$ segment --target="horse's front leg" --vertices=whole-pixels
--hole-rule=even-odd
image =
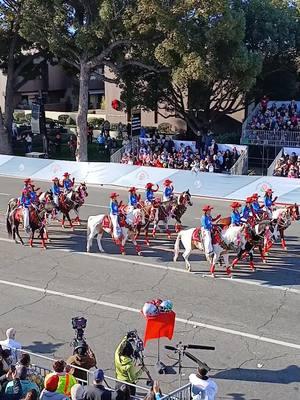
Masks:
[[[45,230],[43,226],[40,231],[41,240],[42,248],[45,249],[47,248],[45,242]]]
[[[31,248],[33,247],[34,233],[35,232],[32,228],[29,240],[29,244]]]
[[[71,230],[73,231],[74,229],[71,218],[70,219],[69,211],[66,215],[68,221],[70,225]]]
[[[281,245],[283,250],[287,250],[286,242],[285,240],[284,233],[284,229],[281,228],[280,230],[279,228],[279,232],[281,241]]]
[[[133,244],[135,247],[137,255],[141,256],[139,255],[143,254],[141,252],[141,246],[137,243],[136,238],[136,236],[133,230],[130,235],[131,237],[131,241],[132,239]]]
[[[229,258],[229,254],[226,250],[222,255],[223,255],[224,263],[225,261],[226,272],[229,277],[232,277],[232,271],[230,267]]]

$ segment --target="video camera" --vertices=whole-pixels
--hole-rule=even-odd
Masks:
[[[132,331],[129,331],[127,334],[127,343],[128,341],[131,345],[133,349],[133,358],[137,360],[143,361],[143,357],[144,345],[142,340],[139,336],[136,329]]]
[[[79,348],[87,348],[88,346],[85,339],[84,334],[84,328],[85,330],[87,324],[87,320],[83,317],[75,317],[73,318],[72,319],[72,327],[76,332],[76,336],[71,343],[75,350]]]

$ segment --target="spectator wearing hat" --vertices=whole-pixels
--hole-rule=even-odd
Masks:
[[[241,204],[238,202],[234,202],[229,206],[232,208],[231,219],[231,225],[236,226],[240,226],[241,224],[241,218],[239,208],[240,210]]]
[[[207,376],[208,372],[206,368],[198,368],[197,373],[189,375],[189,380],[192,386],[191,389],[192,395],[192,399],[195,400],[205,399],[206,400],[215,400],[218,389],[217,385],[212,379]]]
[[[98,370],[94,371],[93,378],[93,385],[85,387],[84,389],[83,396],[83,400],[122,400],[124,399],[124,395],[122,391],[120,390],[115,391],[107,390],[104,386],[104,379],[105,379],[103,370],[101,369],[96,369]]]
[[[133,207],[135,209],[136,209],[138,204],[140,200],[140,196],[137,193],[137,189],[134,187],[130,187],[128,191],[129,193],[128,206]]]
[[[14,388],[16,384],[16,381],[19,380],[21,386],[22,394],[23,398],[27,393],[27,392],[33,389],[37,391],[37,393],[40,393],[39,388],[36,383],[33,382],[28,379],[27,372],[27,368],[23,366],[24,367],[18,368],[16,369],[12,376],[13,380],[9,382],[6,386],[5,391],[5,395],[9,396],[14,394],[15,392]]]
[[[163,198],[163,202],[167,202],[173,200],[174,194],[174,188],[172,184],[173,183],[170,179],[166,179],[163,184],[164,185]]]
[[[56,390],[56,392],[63,394],[66,396],[70,397],[71,393],[71,389],[77,382],[75,377],[66,371],[66,364],[64,360],[58,360],[53,363],[53,368],[54,372],[49,374],[45,377],[45,382],[51,377],[56,374],[59,378],[59,381],[58,386]]]
[[[81,381],[88,381],[87,372],[76,368],[77,367],[82,368],[86,370],[89,370],[97,365],[96,356],[86,342],[81,342],[74,350],[73,355],[69,357],[67,361],[67,365],[70,366],[75,367],[73,372],[73,376],[77,379]]]
[[[18,352],[22,347],[20,343],[15,340],[16,336],[16,332],[15,328],[8,328],[6,332],[6,340],[1,341],[0,344],[2,346],[3,350],[8,349],[12,350],[11,351],[11,360],[13,364],[16,364],[18,360]]]
[[[59,382],[59,376],[55,374],[54,374],[48,378],[44,383],[44,388],[42,391],[40,396],[40,400],[68,400],[68,397],[63,394],[57,392],[57,390]]]
[[[205,253],[209,255],[213,252],[212,241],[211,233],[213,228],[213,222],[217,221],[220,217],[220,215],[217,215],[216,218],[212,218],[211,214],[211,210],[214,208],[208,205],[202,208],[203,214],[201,218],[201,232],[203,240],[204,247]]]

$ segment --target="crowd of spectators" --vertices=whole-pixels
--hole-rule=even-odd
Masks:
[[[76,360],[55,360],[52,366],[52,371],[37,367],[32,365],[30,355],[21,351],[21,344],[15,341],[15,336],[16,332],[12,327],[7,332],[7,339],[3,341],[4,345],[0,347],[0,400],[118,400],[130,400],[131,394],[135,395],[130,386],[121,382],[117,382],[115,391],[107,386],[103,369],[96,369],[91,372],[92,384],[88,385],[87,373],[83,371],[85,373],[83,382],[76,372],[78,365]],[[190,374],[190,382],[192,385],[192,393],[198,398],[207,398],[214,400],[217,392],[217,386],[215,382],[207,376],[207,370],[199,368],[196,374]],[[161,400],[162,396],[162,392],[158,381],[154,381],[151,388],[146,396],[143,400]],[[131,357],[127,350],[126,357],[126,364],[123,372],[127,371],[130,367],[132,363]],[[96,358],[95,361],[85,368],[88,370],[96,365]],[[9,347],[13,345],[18,345],[18,351]],[[123,346],[122,355],[128,347]],[[124,374],[123,381],[128,382]],[[141,398],[144,396],[136,396]],[[12,331],[14,334],[12,338]]]
[[[285,154],[284,153],[276,163],[273,174],[275,176],[285,177],[292,178],[300,178],[300,156],[298,156],[294,151],[291,155]]]
[[[270,102],[265,95],[260,103],[259,108],[257,112],[252,118],[248,126],[251,130],[264,130],[277,131],[281,130],[286,131],[300,131],[300,110],[294,99],[289,104],[283,103],[279,106],[274,102]]]
[[[235,163],[239,157],[239,153],[235,147],[231,150],[221,151],[218,145],[212,137],[208,145],[194,149],[189,145],[182,143],[176,149],[175,144],[171,137],[164,134],[160,135],[157,133],[147,140],[140,138],[140,142],[138,150],[132,151],[130,141],[124,143],[125,150],[120,163],[141,166],[149,166],[163,168],[171,168],[185,170],[191,170],[196,173],[199,172],[229,172],[231,168]]]

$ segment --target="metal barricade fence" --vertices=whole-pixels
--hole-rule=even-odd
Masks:
[[[189,400],[192,398],[191,391],[191,384],[189,383],[168,394],[163,396],[161,400]]]
[[[291,147],[300,147],[300,131],[273,130],[264,130],[244,129],[241,139],[241,143],[245,144],[249,144],[279,147],[284,147],[282,146]]]
[[[248,148],[246,148],[240,155],[235,164],[231,167],[230,172],[231,175],[247,175],[248,171]]]
[[[284,149],[281,149],[271,164],[268,168],[267,173],[268,176],[273,176],[273,173],[277,162],[280,158],[282,154],[282,150]]]
[[[110,156],[110,162],[115,163],[120,163],[123,155],[128,147],[127,145],[126,145],[122,147]],[[134,136],[131,141],[130,146],[132,153],[135,153],[138,148],[139,140],[138,141],[139,137],[138,136]]]

